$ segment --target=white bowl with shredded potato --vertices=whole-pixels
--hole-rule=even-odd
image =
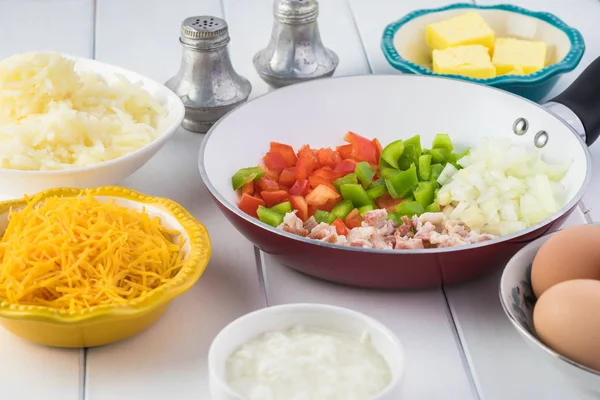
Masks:
[[[152,197],[126,188],[113,186],[90,189],[52,189],[22,199],[0,202],[0,325],[22,338],[45,345],[60,347],[90,347],[103,345],[127,338],[148,328],[160,318],[174,298],[189,290],[204,272],[210,257],[210,240],[205,227],[178,204],[168,199]]]
[[[163,85],[136,73],[94,60],[75,57],[58,53],[24,53],[0,60],[0,199],[10,199],[56,187],[86,188],[117,184],[141,167],[155,155],[180,125],[186,110],[179,97]]]

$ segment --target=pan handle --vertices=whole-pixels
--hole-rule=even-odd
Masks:
[[[545,107],[571,125],[582,137],[588,146],[594,143],[600,135],[600,57],[592,62],[567,89],[545,104]]]

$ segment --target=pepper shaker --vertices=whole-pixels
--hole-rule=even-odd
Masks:
[[[215,122],[228,112],[247,100],[252,88],[249,81],[236,73],[231,62],[227,47],[230,40],[227,23],[222,19],[211,16],[198,16],[185,19],[181,25],[180,42],[183,48],[180,69],[177,75],[166,82],[166,86],[178,95],[183,101],[186,111],[182,125],[185,129],[199,133],[206,133]]]
[[[299,82],[332,76],[339,62],[337,55],[323,45],[320,35],[317,21],[319,6],[317,0],[275,0],[273,9],[274,19],[275,19],[269,44],[265,49],[259,51],[253,58],[254,65],[260,77],[269,85],[274,88],[278,88]]]

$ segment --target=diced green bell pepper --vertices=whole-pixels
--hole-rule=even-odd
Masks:
[[[359,208],[366,205],[372,205],[373,201],[368,195],[365,189],[359,184],[345,184],[340,186],[340,190],[341,196],[346,200],[350,200],[355,207]]]
[[[371,199],[375,200],[383,195],[387,192],[387,189],[384,181],[384,186],[381,186],[373,187],[367,190],[367,193]]]
[[[384,186],[385,188],[385,180],[382,178],[380,178],[372,182],[371,187],[372,188],[381,187],[379,186]]]
[[[405,171],[400,172],[397,176],[393,177],[392,179],[386,180],[386,186],[390,195],[394,198],[402,198],[407,195],[411,193],[412,189],[418,184],[417,172],[414,164],[410,164],[412,165]]]
[[[354,209],[354,207],[353,203],[349,200],[344,200],[338,203],[332,208],[331,213],[342,220],[344,220],[349,213]]]
[[[424,154],[419,157],[418,162],[418,176],[421,181],[428,181],[431,177],[431,164],[432,156],[428,154]]]
[[[365,188],[369,188],[372,181],[376,173],[375,169],[367,162],[364,161],[357,164],[355,169],[355,173],[357,177]]]
[[[234,191],[240,188],[247,183],[254,181],[252,180],[258,179],[265,175],[265,171],[261,168],[257,166],[257,167],[242,168],[235,173],[232,177],[232,184]]]
[[[458,155],[455,153],[452,153],[448,154],[447,162],[451,164],[457,168],[457,169],[462,168],[458,165],[457,160],[458,162]]]
[[[387,216],[387,220],[391,220],[392,221],[397,225],[402,225],[403,223],[400,216],[395,212],[388,212]]]
[[[263,206],[259,206],[257,210],[257,214],[259,218],[259,220],[271,226],[276,227],[282,223],[284,219],[284,214],[274,210],[267,208]]]
[[[433,140],[432,144],[432,148],[435,149],[445,149],[449,151],[450,153],[453,149],[453,145],[451,140],[448,134],[440,133],[442,134],[436,134],[436,135]]]
[[[430,154],[432,157],[432,162],[435,163],[444,163],[448,162],[448,158],[451,152],[449,150],[445,149],[440,149],[434,148],[430,150]]]
[[[392,167],[398,169],[398,161],[402,155],[404,148],[404,142],[400,139],[389,144],[382,150],[380,158],[384,160],[388,164]]]
[[[433,164],[431,167],[431,175],[430,180],[435,182],[443,170],[444,169],[444,165],[440,164]]]
[[[314,217],[317,223],[321,223],[323,222],[329,224],[333,223],[337,217],[333,214],[329,212],[322,210],[317,209],[314,213]]]
[[[281,213],[285,215],[286,214],[293,211],[293,209],[292,204],[288,201],[287,201],[275,205],[270,209]]]
[[[398,169],[384,167],[380,167],[379,171],[379,175],[385,180],[390,179],[398,175],[401,171],[397,170]]]
[[[410,145],[410,146],[414,146],[417,154],[421,156],[422,149],[420,137],[420,135],[417,135],[405,140],[404,143],[405,146]]]
[[[425,207],[425,211],[428,212],[439,212],[441,211],[439,203],[436,200],[435,202]]]
[[[409,168],[412,163],[417,163],[420,155],[420,149],[414,145],[405,143],[405,148],[403,154],[398,161],[399,169],[401,170],[405,170]]]
[[[420,182],[416,188],[413,193],[416,201],[424,207],[425,207],[433,203],[434,199],[435,191],[437,187],[437,183],[433,181],[428,181],[430,182],[424,181],[426,182]]]
[[[399,204],[396,209],[396,212],[400,217],[403,216],[411,217],[415,215],[419,215],[425,212],[424,208],[421,204],[416,201],[406,201]]]
[[[362,217],[364,217],[365,213],[369,211],[373,211],[374,210],[374,206],[370,204],[366,205],[365,205],[359,208],[358,207],[359,215]]]
[[[333,182],[334,186],[338,189],[339,192],[341,186],[344,184],[356,184],[358,183],[358,179],[356,174],[355,173],[351,173],[349,174],[344,176],[340,178],[334,180]]]

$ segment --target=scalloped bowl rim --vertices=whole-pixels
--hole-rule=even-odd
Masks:
[[[520,335],[530,343],[535,345],[540,350],[553,357],[557,358],[571,366],[596,376],[600,377],[600,372],[578,363],[558,353],[543,343],[532,333],[526,328],[513,316],[509,306],[505,303],[503,293],[503,288],[506,277],[506,271],[513,265],[517,263],[517,258],[520,257],[521,253],[526,251],[533,247],[537,247],[539,242],[545,241],[560,230],[543,235],[525,246],[508,261],[502,273],[498,288],[499,298],[504,313]],[[600,222],[591,224],[600,227]]]
[[[175,132],[181,124],[185,116],[185,106],[180,98],[163,84],[134,71],[97,60],[84,57],[74,56],[67,53],[53,52],[59,54],[64,57],[75,61],[75,70],[78,71],[77,64],[80,61],[94,66],[106,68],[113,74],[118,74],[131,77],[135,77],[138,82],[142,82],[142,88],[146,88],[148,84],[164,90],[164,100],[159,102],[164,106],[168,106],[166,109],[168,115],[173,114],[173,122],[158,129],[158,135],[155,139],[143,146],[131,152],[110,160],[87,166],[57,170],[24,170],[4,168],[0,168],[3,173],[30,175],[61,175],[79,172],[89,171],[99,169],[109,165],[115,164],[134,157],[147,150],[156,147],[160,149],[165,143]],[[107,72],[102,73],[90,68],[89,72],[93,72],[103,77],[107,75]],[[46,54],[51,52],[46,51],[31,52],[37,54]],[[131,78],[127,78],[128,81],[134,83]],[[157,101],[156,96],[149,95]]]
[[[28,197],[42,196],[42,200],[53,195],[60,195],[70,197],[76,197],[88,193],[97,196],[113,197],[148,205],[162,206],[165,214],[170,214],[183,228],[182,233],[190,243],[189,255],[177,275],[168,282],[152,290],[145,297],[132,300],[126,304],[118,305],[111,304],[96,306],[73,313],[69,313],[52,307],[12,304],[0,298],[0,317],[17,320],[32,320],[71,325],[78,325],[103,318],[118,317],[134,317],[145,314],[154,310],[189,290],[197,281],[206,269],[210,258],[211,248],[208,232],[204,225],[193,217],[185,208],[174,201],[166,198],[151,196],[128,188],[117,186],[106,186],[92,189],[60,188],[50,189]],[[25,198],[13,200],[9,200],[0,202],[0,215],[8,213],[12,207],[25,205]]]
[[[580,32],[553,14],[546,12],[531,11],[515,5],[504,4],[492,5],[477,5],[469,3],[457,3],[442,7],[416,10],[406,15],[400,19],[387,25],[382,35],[381,47],[385,57],[391,66],[400,71],[430,76],[448,77],[488,85],[533,84],[545,81],[556,75],[572,71],[579,65],[585,51],[585,41]],[[497,77],[484,79],[467,77],[453,74],[439,74],[406,59],[399,55],[394,44],[394,38],[398,30],[407,23],[424,15],[462,8],[486,10],[503,10],[531,17],[548,23],[566,34],[570,43],[570,50],[561,61],[547,66],[540,70],[528,75],[505,75]]]

